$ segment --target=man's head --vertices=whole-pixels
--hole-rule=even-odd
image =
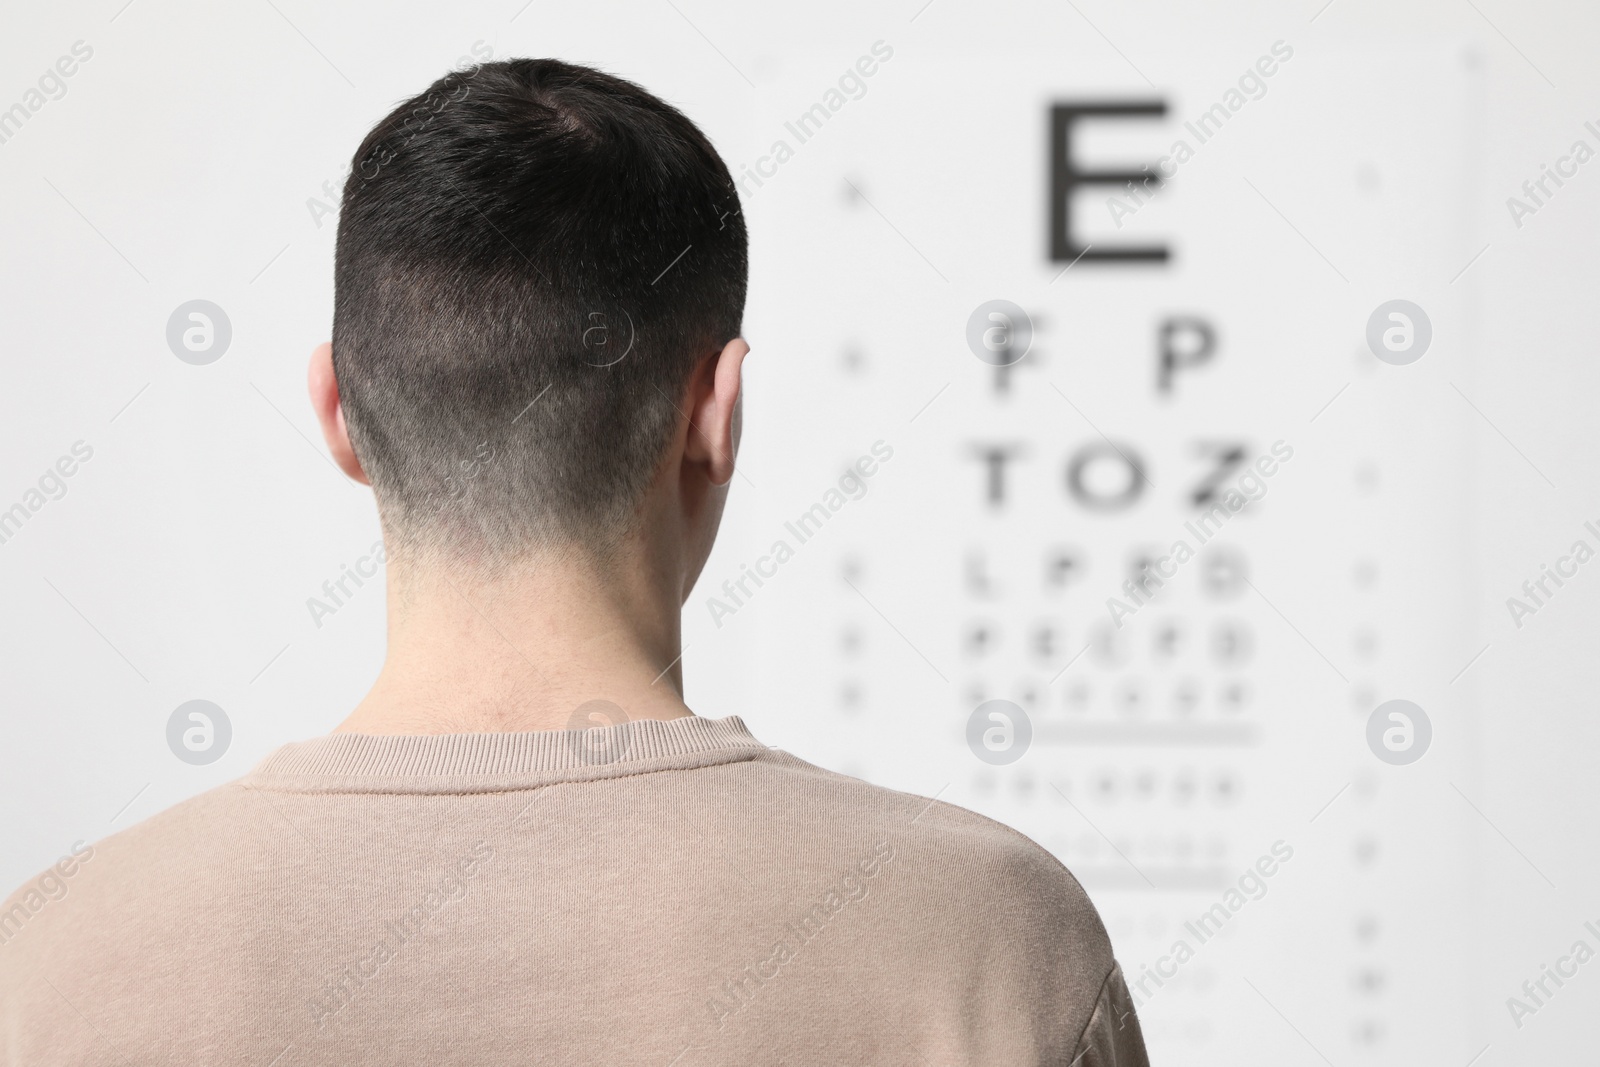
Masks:
[[[538,553],[582,551],[603,557],[665,509],[684,521],[679,537],[707,552],[720,514],[735,443],[747,262],[746,231],[727,169],[704,135],[680,112],[628,81],[553,60],[510,60],[453,72],[379,122],[357,151],[345,188],[338,232],[333,340],[312,358],[311,391],[331,447],[347,471],[372,482],[391,546],[415,557],[498,566]]]

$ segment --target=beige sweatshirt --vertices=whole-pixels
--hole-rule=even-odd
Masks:
[[[832,774],[757,742],[739,719],[688,718],[573,732],[415,736],[334,735],[281,748],[249,774],[72,855],[23,887],[0,910],[0,1064],[169,1064],[293,1067],[308,1064],[817,1065],[1145,1065],[1137,1020],[1100,920],[1079,885],[1053,857],[1018,833],[966,810]]]

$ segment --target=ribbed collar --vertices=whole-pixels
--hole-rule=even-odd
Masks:
[[[581,731],[415,735],[334,734],[284,746],[270,755],[242,780],[249,787],[297,792],[474,793],[526,788],[566,781],[590,781],[665,770],[684,769],[751,759],[766,749],[737,717],[712,719],[691,716],[670,720],[639,720]]]

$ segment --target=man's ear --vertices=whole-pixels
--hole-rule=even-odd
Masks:
[[[355,481],[364,484],[370,483],[351,445],[340,401],[333,363],[331,343],[325,342],[314,348],[308,370],[308,384],[310,399],[332,457],[342,471]]]
[[[736,337],[728,342],[718,354],[703,365],[692,385],[689,414],[690,424],[686,448],[686,459],[708,465],[712,484],[722,486],[732,479],[739,432],[738,420],[742,362],[750,349],[744,339]]]

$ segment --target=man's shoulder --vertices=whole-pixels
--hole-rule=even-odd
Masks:
[[[790,805],[821,832],[841,837],[871,837],[879,852],[891,851],[912,885],[907,891],[924,907],[949,908],[976,926],[997,934],[1002,927],[1019,932],[1049,930],[1053,936],[1065,935],[1098,958],[1094,968],[1109,970],[1111,959],[1110,945],[1101,920],[1080,883],[1055,856],[1022,833],[994,819],[940,799],[891,789],[812,765],[788,753],[776,753],[773,759],[759,761],[765,789],[777,804]]]
[[[784,807],[795,812],[798,832],[839,841],[832,854],[853,880],[837,875],[821,899],[825,909],[870,908],[871,919],[845,948],[859,959],[916,966],[918,994],[930,1003],[962,1003],[980,988],[989,1004],[1005,1004],[1013,1021],[1026,1018],[1028,1032],[1048,1035],[1055,1054],[1073,1048],[1116,965],[1101,917],[1077,880],[1055,856],[1014,828],[945,800],[889,789],[818,768],[783,753],[753,767],[768,812]]]
[[[16,887],[0,904],[0,970],[45,955],[71,954],[73,943],[91,944],[110,933],[99,928],[112,921],[130,929],[151,910],[181,909],[190,892],[205,892],[194,880],[195,869],[214,869],[248,850],[248,820],[241,817],[248,802],[245,788],[236,780],[181,801],[124,830],[92,842],[77,840],[55,861]]]

